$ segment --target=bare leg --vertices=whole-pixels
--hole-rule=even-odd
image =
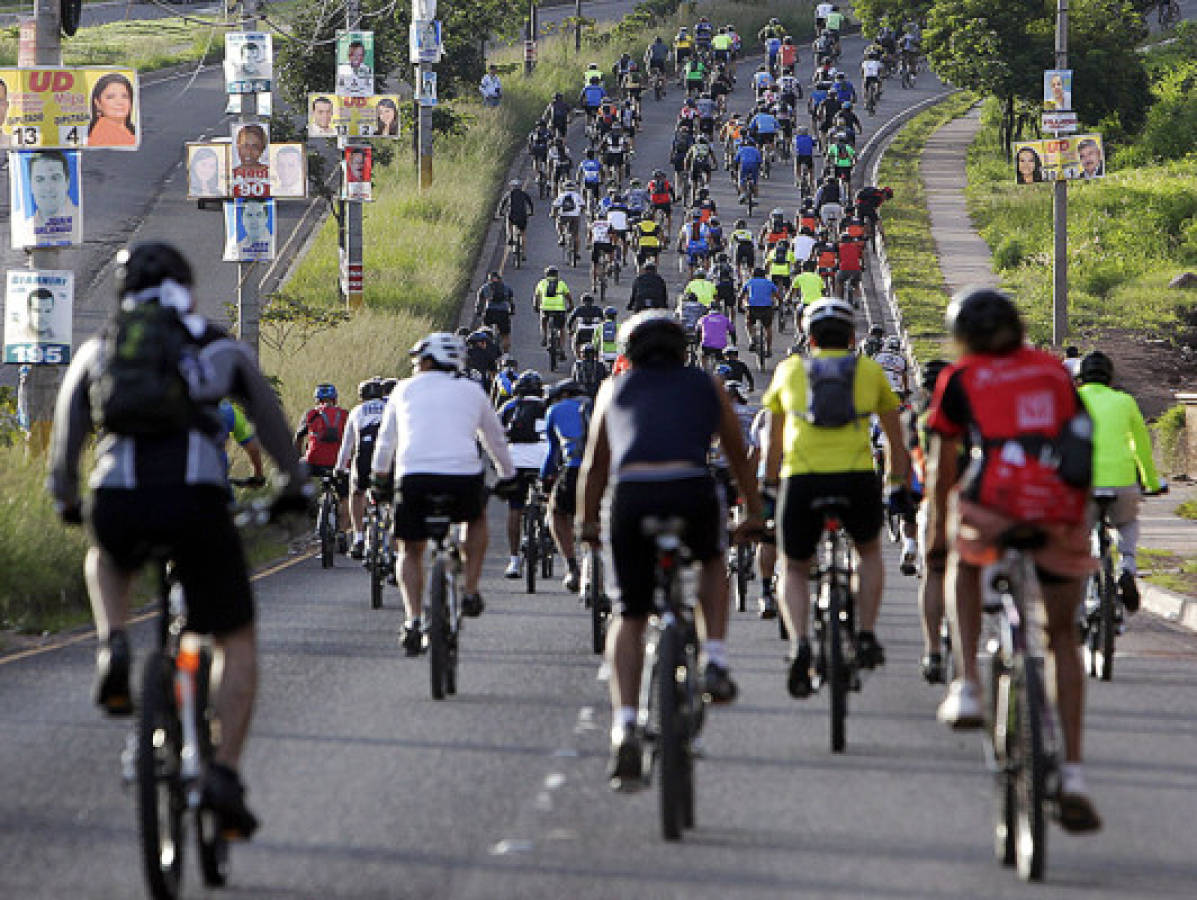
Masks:
[[[957,671],[962,672],[966,680],[976,684],[980,684],[977,657],[977,643],[979,639],[981,623],[980,569],[960,560],[957,554],[950,552],[946,580],[950,617],[953,628],[953,651]]]
[[[356,491],[351,495],[350,502],[350,518],[354,532],[359,533],[365,530],[364,529],[365,495],[363,491]]]
[[[557,547],[563,558],[567,560],[575,560],[575,547],[572,517],[554,512],[550,521],[550,530]]]
[[[884,570],[881,551],[880,538],[864,544],[857,545],[856,549],[859,556],[859,590],[860,628],[864,631],[874,631],[881,605],[884,580]]]
[[[620,616],[613,621],[608,633],[607,657],[613,671],[613,676],[610,680],[610,692],[614,719],[618,722],[620,706],[638,707],[643,662],[643,641],[647,621],[646,617],[629,618]]]
[[[792,644],[796,647],[799,639],[808,639],[809,623],[809,589],[811,558],[797,560],[786,557],[783,574],[780,609]]]
[[[247,739],[253,712],[257,683],[256,629],[252,623],[216,639],[216,643],[223,653],[223,668],[218,692],[215,698],[214,708],[221,725],[221,741],[214,754],[215,761],[233,769],[237,768]]]
[[[1041,585],[1047,616],[1047,634],[1051,667],[1045,674],[1046,682],[1058,709],[1064,737],[1066,763],[1081,762],[1083,715],[1084,682],[1075,626],[1076,609],[1082,598],[1083,580],[1075,579],[1067,582]]]
[[[934,572],[929,564],[920,585],[918,599],[921,615],[925,653],[930,654],[938,652],[939,637],[944,613],[944,572]]]
[[[465,533],[463,543],[465,594],[477,594],[488,541],[488,529],[486,517],[482,515],[477,519],[468,523],[465,528]]]
[[[423,570],[426,541],[400,541],[400,587],[408,620],[418,619],[422,617],[422,602]]]
[[[701,609],[704,635],[705,640],[724,640],[726,636],[729,612],[728,607],[729,586],[723,557],[720,555],[701,564],[697,590]]]
[[[85,576],[98,638],[105,642],[112,630],[122,630],[128,617],[129,598],[133,574],[119,571],[110,557],[97,547],[91,547],[85,557]]]

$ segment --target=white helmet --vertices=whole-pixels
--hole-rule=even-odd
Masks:
[[[855,313],[853,307],[843,300],[832,297],[824,297],[807,307],[803,314],[803,328],[809,334],[812,325],[821,322],[832,320],[840,321],[855,327]]]
[[[433,332],[416,343],[411,349],[409,354],[413,360],[431,359],[440,368],[452,371],[461,371],[464,365],[466,352],[463,340],[457,335],[446,332]]]

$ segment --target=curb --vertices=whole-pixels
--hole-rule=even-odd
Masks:
[[[1197,632],[1197,599],[1185,596],[1147,582],[1141,582],[1141,607],[1173,624],[1178,625],[1191,631]]]

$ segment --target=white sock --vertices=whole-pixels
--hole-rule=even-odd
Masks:
[[[354,531],[353,534],[355,542],[359,542],[364,541],[365,537],[365,533],[362,531]]]
[[[710,639],[705,642],[704,647],[707,661],[723,668],[728,668],[725,640],[718,640]]]
[[[917,553],[917,543],[915,539],[911,538],[906,538],[904,542],[904,552],[909,553]]]
[[[622,743],[627,731],[634,727],[637,717],[637,708],[633,706],[620,706],[617,712],[612,726],[611,735],[613,743]]]
[[[1086,790],[1082,763],[1060,763],[1060,788],[1062,793],[1079,794],[1087,794]]]
[[[520,561],[519,555],[510,555],[510,564],[518,566]]]

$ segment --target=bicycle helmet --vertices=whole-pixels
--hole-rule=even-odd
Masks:
[[[459,336],[446,332],[433,332],[415,344],[409,352],[410,357],[417,362],[426,359],[431,360],[437,368],[447,371],[459,371],[463,368],[465,355],[465,344]]]
[[[945,329],[965,345],[971,352],[999,354],[1009,353],[1019,346],[1023,339],[1023,325],[1017,309],[1008,295],[990,287],[966,287],[956,294],[948,307],[945,318]]]
[[[546,278],[555,277],[559,277],[559,270],[557,266],[549,266],[544,269],[544,275]]]
[[[612,320],[616,319],[618,314],[617,309],[613,306],[607,306],[604,310],[604,317],[607,319]]]
[[[885,350],[893,352],[901,352],[901,340],[896,336],[890,336],[885,340],[884,347]]]
[[[823,297],[807,307],[803,314],[803,329],[818,342],[820,335],[833,328],[839,331],[846,329],[850,336],[855,326],[855,312],[850,304],[840,299],[832,297]]]
[[[1096,383],[1108,385],[1112,382],[1114,374],[1114,366],[1110,357],[1101,351],[1093,351],[1082,359],[1079,372],[1080,380],[1084,383]]]
[[[389,397],[398,383],[398,379],[394,378],[387,378],[382,380],[381,385],[381,396],[384,398]]]
[[[513,189],[517,189],[521,187],[521,182],[517,179],[512,179],[509,183],[509,187]]]
[[[921,378],[921,385],[924,391],[929,394],[933,393],[940,373],[951,364],[945,360],[939,359],[935,359],[928,362],[922,367]]]
[[[491,338],[491,333],[487,330],[481,329],[468,335],[466,342],[467,346],[487,343]]]
[[[513,393],[517,396],[539,396],[543,388],[543,380],[540,374],[534,370],[525,370],[518,377],[513,386]]]
[[[551,385],[547,392],[547,399],[550,404],[554,403],[561,399],[574,396],[580,396],[586,393],[577,382],[572,379],[567,379]]]
[[[625,356],[634,365],[672,364],[684,366],[687,352],[687,336],[682,324],[670,314],[659,310],[646,310],[637,314],[623,324],[619,333],[619,343]]]
[[[359,399],[364,402],[369,400],[380,399],[382,396],[382,381],[376,377],[360,382],[358,386],[358,391]]]
[[[732,368],[725,363],[717,365],[713,374],[718,378],[726,383],[730,381],[734,380],[734,372]]]
[[[316,386],[314,393],[314,400],[318,403],[336,403],[338,395],[336,387],[329,383],[321,383]]]
[[[511,357],[506,357],[501,361],[501,366],[504,371],[511,371],[518,370],[519,364],[515,358]]]
[[[130,294],[134,294],[159,285],[168,280],[184,287],[190,287],[194,282],[192,268],[182,254],[171,244],[160,242],[145,242],[119,251],[116,257],[116,287],[118,299]]]
[[[884,328],[880,325],[872,325],[869,330],[869,337],[874,338],[884,338]]]

